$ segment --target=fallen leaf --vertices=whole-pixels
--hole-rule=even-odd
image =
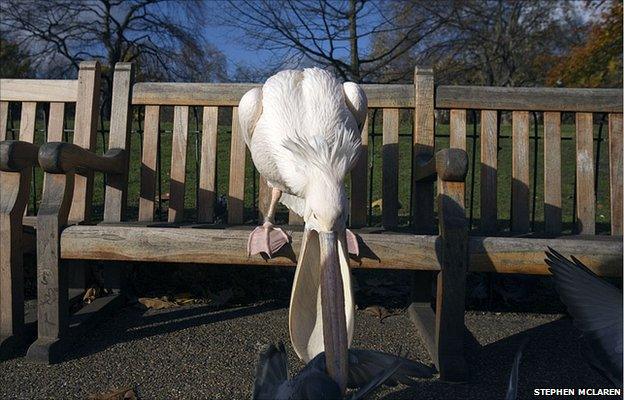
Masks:
[[[165,309],[179,306],[174,302],[157,298],[138,298],[138,302],[144,306],[149,309]]]
[[[116,389],[105,393],[87,396],[89,400],[137,400],[137,396],[133,388],[129,387],[121,389],[118,390]]]
[[[391,316],[398,315],[401,313],[399,312],[394,312],[388,311],[385,307],[376,305],[375,305],[364,308],[364,312],[375,317],[379,318],[380,322],[383,322],[383,320]]]

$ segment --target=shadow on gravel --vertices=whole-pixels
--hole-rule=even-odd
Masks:
[[[130,306],[121,311],[117,311],[111,318],[115,318],[114,329],[107,328],[106,319],[94,326],[93,333],[76,338],[75,346],[71,348],[63,361],[67,361],[84,357],[104,350],[118,343],[130,342],[148,337],[170,333],[193,327],[205,325],[252,315],[287,307],[287,303],[280,301],[273,301],[265,303],[228,309],[219,308],[210,305],[198,307],[175,309],[154,313]]]
[[[526,399],[534,397],[533,390],[539,388],[584,388],[611,387],[608,381],[592,369],[583,358],[580,352],[579,331],[574,328],[569,318],[564,318],[534,328],[482,347],[478,346],[468,345],[467,361],[470,368],[470,381],[464,384],[450,384],[435,380],[419,382],[416,387],[411,387],[380,397],[385,400],[410,399],[504,399],[514,356],[523,338],[528,337],[529,341],[524,351],[520,367],[519,390],[519,399]]]

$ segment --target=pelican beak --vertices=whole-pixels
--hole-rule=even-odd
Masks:
[[[321,278],[320,283],[323,330],[323,339],[325,351],[326,368],[329,375],[339,386],[344,394],[346,388],[348,373],[348,337],[345,313],[345,296],[338,248],[340,244],[337,232],[319,232],[319,239]]]
[[[325,352],[327,372],[344,391],[347,382],[348,350],[353,334],[355,305],[352,292],[348,253],[344,230],[327,232],[306,228],[304,232],[301,250],[294,279],[289,310],[289,325],[290,335],[294,350],[301,359],[307,363],[320,353]]]

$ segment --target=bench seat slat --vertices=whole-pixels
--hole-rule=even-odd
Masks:
[[[61,256],[66,259],[79,259],[224,264],[278,266],[294,266],[301,245],[302,231],[292,232],[291,258],[279,255],[266,261],[260,257],[248,257],[246,250],[248,236],[253,227],[231,227],[224,229],[169,228],[116,224],[118,225],[72,226],[65,229],[61,237]],[[595,238],[567,237],[563,239],[548,239],[501,237],[470,237],[470,267],[472,271],[485,271],[507,273],[548,274],[547,268],[543,260],[547,246],[552,246],[565,255],[574,254],[598,274],[609,276],[622,276],[622,241],[611,237]],[[351,260],[352,267],[386,269],[439,270],[440,266],[436,252],[437,236],[394,233],[381,234],[375,233],[364,233],[354,230],[363,240],[361,260]]]

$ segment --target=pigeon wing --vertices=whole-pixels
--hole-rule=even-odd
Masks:
[[[573,319],[575,326],[585,334],[586,338],[592,344],[594,355],[600,359],[597,368],[611,372],[607,375],[622,377],[622,357],[623,349],[622,340],[623,318],[622,311],[623,307],[622,292],[599,277],[572,255],[572,262],[554,250],[549,248],[545,259],[553,276],[558,293]]]
[[[288,380],[288,370],[287,355],[283,343],[281,342],[276,346],[272,344],[266,346],[260,353],[255,375],[254,388],[252,398],[254,400],[265,400],[274,399],[279,388],[282,384]]]

